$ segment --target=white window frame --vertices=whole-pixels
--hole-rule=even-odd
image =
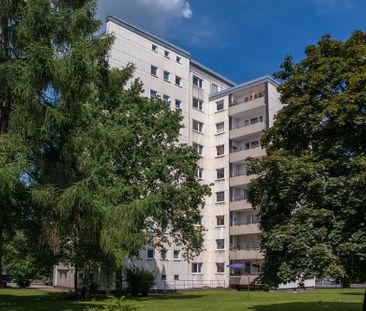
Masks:
[[[192,263],[192,274],[203,274],[203,263],[199,262],[195,262],[197,263]]]
[[[220,251],[225,250],[225,239],[216,239],[215,242],[216,242],[216,246],[215,250]],[[218,244],[221,243],[222,240],[223,245],[222,243],[222,248],[217,247],[221,245]]]
[[[170,103],[170,96],[165,94],[163,96],[163,101],[167,103]]]
[[[175,76],[175,85],[180,86],[181,86],[182,78],[178,76]]]
[[[173,260],[178,261],[182,260],[181,259],[181,256],[180,255],[181,251],[179,250],[173,250]],[[178,252],[178,257],[174,256],[176,255],[176,252]]]
[[[225,202],[225,191],[220,191],[216,192],[216,203],[221,203]],[[220,195],[220,197],[222,193],[223,194],[223,198],[222,200],[218,200],[218,196]]]
[[[154,249],[152,249],[150,248],[146,250],[146,258],[149,260],[153,260],[154,258],[155,253]],[[152,250],[152,257],[149,257],[149,252],[151,252]]]
[[[181,107],[182,101],[177,99],[175,101],[175,109],[177,110],[181,110]]]
[[[225,179],[225,168],[220,168],[216,169],[216,180],[221,180]],[[223,172],[223,177],[219,177],[219,174],[222,170]]]
[[[202,89],[203,87],[202,88],[203,84],[203,79],[202,79],[195,75],[193,75],[192,81],[193,85],[194,85]]]
[[[219,274],[224,274],[225,272],[225,263],[219,262],[221,263],[216,263],[216,273]],[[223,270],[222,268],[223,271],[219,271],[219,264],[221,268],[222,266]]]
[[[157,66],[151,65],[150,72],[152,76],[157,77],[158,75],[158,68]]]
[[[192,108],[200,111],[203,111],[203,101],[197,98],[193,97],[192,100]]]
[[[170,82],[170,72],[165,70],[163,72],[163,80],[167,82]]]
[[[220,145],[216,146],[216,155],[217,157],[224,156],[225,154],[225,145],[223,144],[224,145]],[[222,153],[219,153],[219,152],[221,149],[222,147]]]
[[[216,110],[217,112],[222,111],[225,109],[225,105],[224,100],[219,100],[221,101],[217,101],[216,104]],[[219,109],[219,105],[221,105],[222,103],[222,107],[223,108]]]
[[[225,225],[225,216],[223,215],[217,215],[216,218],[216,227],[224,227]],[[219,219],[223,219],[223,224],[219,224],[218,221]]]
[[[157,91],[150,89],[150,98],[156,98],[158,95]]]
[[[218,122],[220,123],[216,123],[216,134],[221,134],[225,132],[225,123],[223,122]]]
[[[202,133],[203,133],[203,124],[204,126],[203,122],[197,121],[199,120],[192,119],[192,128],[195,132]],[[194,124],[195,126],[195,123],[197,126],[196,130]]]
[[[202,181],[203,177],[203,170],[204,172],[203,168],[199,167],[197,169],[197,175],[198,179],[201,179]]]
[[[203,153],[203,145],[198,144],[193,142],[192,147],[196,150],[199,155],[202,155]]]

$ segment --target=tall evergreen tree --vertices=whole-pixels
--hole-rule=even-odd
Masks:
[[[131,79],[133,67],[129,65],[122,71],[108,69],[108,52],[113,39],[111,36],[95,36],[100,24],[95,18],[95,1],[75,0],[20,0],[14,1],[0,0],[1,33],[0,91],[1,113],[0,154],[1,206],[0,225],[18,210],[39,232],[40,241],[51,247],[56,257],[77,267],[84,267],[88,263],[117,267],[126,256],[136,254],[144,243],[152,243],[161,246],[171,242],[181,243],[189,257],[202,249],[202,230],[193,226],[199,217],[199,210],[209,189],[199,184],[196,174],[198,156],[191,147],[178,144],[181,116],[160,99],[151,100],[141,96],[142,86],[139,81],[132,82],[128,89],[125,84]],[[10,229],[16,222],[7,221],[8,227],[1,225],[1,230]]]
[[[357,30],[349,39],[344,42],[331,39],[328,35],[322,37],[318,44],[306,47],[306,58],[295,65],[289,56],[282,65],[282,70],[274,76],[284,81],[279,88],[281,100],[285,105],[277,115],[274,126],[266,132],[262,140],[268,154],[265,159],[252,162],[252,170],[260,176],[250,184],[249,199],[254,207],[260,208],[262,235],[262,248],[265,254],[264,271],[264,279],[270,286],[276,286],[280,283],[316,277],[329,277],[346,284],[355,281],[365,281],[366,277],[366,191],[366,33]]]

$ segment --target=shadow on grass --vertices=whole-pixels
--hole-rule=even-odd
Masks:
[[[351,295],[358,296],[362,296],[365,294],[361,292],[342,292],[338,294],[345,295]]]
[[[136,297],[132,296],[127,297],[129,301],[142,301],[161,300],[184,300],[199,299],[203,297],[203,295],[199,294],[188,294],[174,293],[176,294],[162,295],[138,296]]]
[[[88,307],[95,306],[95,303],[89,302],[81,302],[77,300],[74,300],[63,297],[59,294],[55,293],[46,293],[48,294],[32,295],[22,295],[0,294],[0,311],[28,311],[32,310],[43,311],[82,311]]]
[[[258,311],[295,311],[293,310],[300,311],[360,311],[362,306],[361,303],[354,303],[332,302],[312,302],[306,303],[296,302],[294,303],[283,303],[268,305],[260,305],[249,307],[249,310]]]

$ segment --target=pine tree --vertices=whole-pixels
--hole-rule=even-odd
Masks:
[[[191,147],[178,144],[181,116],[160,99],[151,100],[142,96],[142,85],[138,80],[131,83],[131,87],[125,87],[132,76],[133,66],[128,66],[123,70],[109,69],[108,64],[108,52],[114,37],[108,36],[95,36],[101,23],[95,19],[95,1],[71,0],[0,0],[1,37],[0,86],[0,164],[1,242],[3,231],[11,232],[17,222],[20,229],[28,226],[38,232],[40,243],[51,248],[56,258],[72,265],[77,269],[97,266],[118,267],[126,256],[133,256],[147,242],[161,247],[170,242],[181,243],[188,257],[202,250],[202,229],[192,226],[199,218],[199,210],[209,189],[199,184],[196,174],[198,156]],[[3,250],[0,243],[0,263]]]

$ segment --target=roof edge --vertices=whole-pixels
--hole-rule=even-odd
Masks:
[[[234,86],[230,88],[226,89],[214,94],[209,95],[209,100],[213,100],[224,96],[229,95],[240,89],[245,88],[253,87],[253,86],[266,82],[270,83],[276,87],[277,87],[281,84],[278,82],[273,78],[269,75],[267,75],[248,81]]]
[[[211,75],[215,76],[217,78],[221,81],[225,83],[231,85],[229,86],[233,87],[237,84],[221,75],[213,70],[198,62],[192,59],[191,60],[191,65],[195,66],[208,73]]]
[[[137,27],[118,18],[111,15],[106,16],[106,22],[112,22],[137,34],[169,49],[180,55],[190,59],[191,58],[191,54],[187,51],[173,44],[143,30],[142,29]]]

